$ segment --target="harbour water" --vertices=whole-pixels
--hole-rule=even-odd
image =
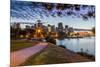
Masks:
[[[63,45],[68,49],[75,52],[82,52],[83,51],[84,52],[95,56],[95,37],[85,37],[83,38],[72,38],[74,39],[70,38],[67,38],[62,40],[56,39],[56,44],[59,45]]]

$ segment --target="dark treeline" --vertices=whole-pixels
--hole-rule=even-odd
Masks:
[[[17,39],[15,38],[22,38],[20,37],[25,38],[28,36],[29,37],[33,37],[34,32],[35,34],[35,30],[36,29],[32,28],[32,25],[31,27],[26,25],[27,26],[23,29],[21,28],[19,23],[15,25],[17,26],[16,27],[10,26],[11,32],[10,30],[11,36],[11,38]],[[27,35],[27,36],[26,37],[26,35]]]

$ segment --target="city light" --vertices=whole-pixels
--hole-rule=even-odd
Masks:
[[[11,61],[10,65],[16,65],[11,67],[13,67],[23,65],[21,66],[28,65],[47,64],[47,63],[51,64],[66,63],[91,61],[95,61],[95,32],[96,34],[95,27],[95,5],[90,5],[72,4],[54,3],[39,2],[35,2],[17,1],[11,1],[10,16],[11,19],[10,24],[10,35],[11,53]]]
[[[39,33],[42,31],[39,29],[36,31]]]

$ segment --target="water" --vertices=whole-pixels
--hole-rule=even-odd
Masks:
[[[78,39],[74,38],[76,39],[70,39],[72,38],[68,39],[60,40],[56,39],[56,44],[59,45],[64,45],[66,48],[75,52],[81,52],[81,50],[82,48],[84,53],[85,52],[92,55],[95,55],[95,37],[87,37],[85,38],[76,38]]]

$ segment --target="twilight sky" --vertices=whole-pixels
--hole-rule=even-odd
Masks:
[[[44,23],[46,26],[48,24],[54,25],[57,26],[57,25],[59,22],[62,22],[63,23],[63,25],[69,25],[70,27],[74,27],[74,28],[83,28],[83,29],[90,29],[95,26],[95,17],[94,16],[95,16],[95,6],[92,5],[78,5],[76,4],[75,7],[73,6],[74,4],[68,4],[67,6],[64,6],[64,9],[62,9],[62,6],[59,6],[59,4],[56,3],[41,3],[41,2],[31,2],[31,1],[28,2],[28,1],[17,1],[17,0],[13,0],[11,1],[11,9],[10,12],[11,12],[11,23],[13,23],[13,22],[20,22],[21,23],[21,22],[27,22],[28,23],[28,22],[36,23],[37,20],[41,20],[42,22],[46,22]],[[60,5],[63,5],[63,4],[60,4]],[[64,5],[66,5],[65,3]],[[69,5],[71,6],[69,7]],[[90,14],[91,12],[92,14]],[[79,7],[77,8],[77,7]],[[49,5],[48,5],[49,4]],[[58,6],[57,5],[58,5]],[[89,13],[89,14],[88,13]],[[94,13],[94,14],[93,14]]]

